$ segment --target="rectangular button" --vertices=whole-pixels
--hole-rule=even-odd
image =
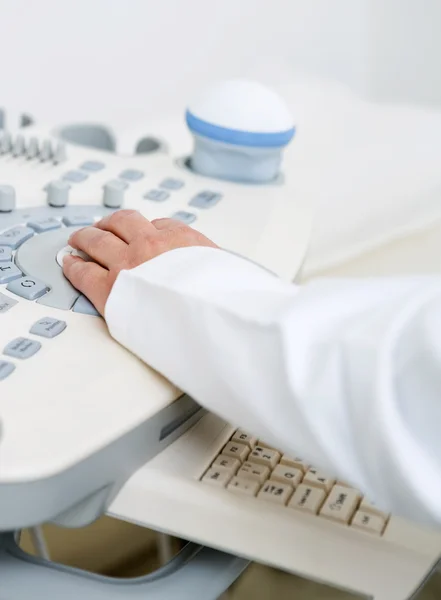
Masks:
[[[257,480],[262,485],[268,478],[270,474],[270,470],[267,466],[255,464],[246,461],[237,473],[237,477],[241,478]]]
[[[366,532],[378,535],[382,534],[385,528],[386,522],[384,518],[378,515],[373,514],[360,510],[358,510],[352,519],[351,526],[360,530],[366,531]]]
[[[141,179],[144,177],[144,173],[142,171],[133,169],[126,169],[120,173],[119,177],[124,180],[133,182]]]
[[[281,458],[280,462],[281,464],[293,467],[299,469],[303,471],[303,473],[306,473],[310,466],[306,461],[299,457],[291,457],[285,454]]]
[[[204,191],[199,193],[194,197],[190,200],[189,204],[198,208],[207,209],[205,208],[210,208],[216,205],[222,197],[222,194],[214,192],[208,191]]]
[[[321,507],[326,497],[326,494],[324,490],[313,486],[303,484],[300,484],[289,502],[288,506],[292,508],[316,515]]]
[[[97,172],[101,170],[105,167],[105,164],[101,162],[97,161],[87,161],[83,163],[82,163],[79,168],[90,172]]]
[[[229,456],[239,459],[242,462],[247,459],[248,455],[250,451],[249,447],[247,445],[233,442],[228,442],[222,451],[222,455]]]
[[[177,190],[183,187],[185,183],[181,180],[172,178],[166,178],[161,182],[159,187],[164,188],[170,190]]]
[[[241,464],[240,460],[227,456],[219,455],[212,464],[211,466],[216,469],[222,470],[226,470],[232,473],[232,474],[236,474],[237,470],[240,468]]]
[[[61,223],[56,219],[52,217],[47,218],[39,220],[34,220],[27,223],[27,226],[34,230],[38,233],[42,233],[48,231],[56,229],[61,228]]]
[[[30,331],[31,334],[41,336],[47,338],[53,338],[60,334],[61,332],[65,330],[67,326],[66,322],[51,317],[47,317],[37,321],[31,328]]]
[[[3,232],[0,236],[0,246],[6,246],[12,248],[13,250],[17,249],[20,245],[26,241],[34,235],[34,231],[28,227],[22,226],[18,226]]]
[[[12,259],[12,249],[9,247],[4,246],[0,246],[0,263],[3,262],[10,262]]]
[[[82,182],[88,178],[88,174],[85,173],[81,171],[70,171],[66,173],[65,173],[62,178],[63,180],[68,181],[74,183]]]
[[[296,488],[302,480],[303,476],[303,473],[300,469],[280,464],[276,466],[271,474],[271,480],[277,481],[291,486]]]
[[[10,262],[11,263],[0,263],[0,284],[8,283],[14,280],[22,277],[22,273],[14,263]]]
[[[389,514],[380,509],[374,502],[369,500],[365,497],[363,497],[363,498],[360,505],[360,510],[373,514],[376,514],[386,519],[389,517]]]
[[[314,486],[321,488],[327,492],[331,489],[335,482],[335,479],[331,478],[314,468],[310,468],[305,475],[303,482],[306,484]]]
[[[86,226],[94,224],[94,219],[86,215],[79,215],[67,216],[62,219],[64,225],[69,226]]]
[[[249,457],[249,461],[256,463],[261,464],[268,466],[272,469],[276,466],[280,458],[280,453],[274,450],[269,449],[261,446],[256,446],[252,451]]]
[[[46,284],[34,278],[30,277],[23,277],[19,279],[16,279],[8,284],[7,290],[12,292],[19,296],[24,298],[28,300],[34,300],[44,295],[49,289]]]
[[[0,360],[0,381],[3,380],[11,374],[15,369],[15,365],[12,363],[8,361]]]
[[[169,193],[163,190],[159,190],[153,189],[146,193],[144,196],[146,199],[158,202],[162,202],[168,199],[169,197]]]
[[[7,311],[15,305],[18,304],[18,301],[7,296],[1,293],[0,294],[0,314],[6,313]]]
[[[254,448],[257,442],[257,438],[252,436],[244,431],[240,429],[237,429],[234,433],[230,441],[247,444],[250,448]]]
[[[264,484],[262,488],[258,494],[258,498],[282,505],[286,505],[293,492],[293,488],[288,485],[271,481],[269,481]]]
[[[189,225],[195,221],[196,219],[196,215],[192,213],[184,211],[178,211],[171,215],[171,219],[177,220],[187,225]]]
[[[25,359],[30,357],[34,355],[41,348],[41,344],[39,342],[22,337],[18,337],[7,344],[3,351],[4,354],[15,358]]]
[[[232,477],[234,475],[230,472],[222,469],[210,468],[204,475],[202,478],[202,481],[218,487],[225,487]]]
[[[357,490],[349,488],[343,486],[335,485],[327,498],[320,511],[320,516],[343,524],[348,524],[360,503],[361,495]]]
[[[255,497],[260,487],[260,485],[258,481],[250,479],[242,479],[234,476],[227,486],[227,489],[237,493],[246,495]]]

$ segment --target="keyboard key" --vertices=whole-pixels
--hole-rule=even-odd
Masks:
[[[60,334],[61,332],[65,330],[67,326],[66,322],[51,317],[47,317],[37,321],[31,328],[30,331],[31,334],[41,336],[47,338],[53,338]]]
[[[0,360],[0,381],[3,380],[11,374],[15,369],[15,365],[12,363],[8,361]]]
[[[242,462],[246,460],[250,451],[249,447],[247,445],[233,442],[228,442],[222,451],[222,455],[228,456],[239,459]]]
[[[80,295],[72,308],[73,312],[77,313],[86,314],[90,316],[96,316],[100,317],[101,316],[92,303],[84,296]]]
[[[250,448],[254,448],[254,447],[257,443],[257,438],[254,437],[244,431],[240,429],[237,429],[234,433],[230,441],[247,444]]]
[[[306,485],[302,483],[297,488],[288,504],[289,507],[316,515],[320,509],[326,497],[326,494],[324,490],[313,486]]]
[[[210,208],[214,206],[219,202],[222,197],[222,194],[210,191],[204,191],[199,193],[190,200],[189,205],[199,208],[204,209]]]
[[[127,169],[120,173],[119,177],[124,180],[133,182],[138,181],[144,177],[144,173],[141,171],[133,169]]]
[[[279,464],[274,469],[271,475],[270,479],[285,484],[289,485],[293,487],[297,487],[303,479],[303,472],[299,469],[285,465]]]
[[[383,517],[360,510],[358,510],[352,519],[351,526],[358,529],[365,531],[369,533],[380,535],[384,532],[386,521]]]
[[[214,461],[211,466],[216,469],[221,470],[226,470],[232,473],[232,474],[236,474],[237,470],[240,468],[241,464],[240,460],[231,457],[220,455]]]
[[[341,486],[335,485],[332,489],[329,495],[325,501],[320,511],[320,516],[343,524],[348,524],[355,512],[361,500],[361,495],[357,490]]]
[[[257,493],[260,487],[260,485],[258,481],[250,479],[244,479],[234,476],[227,486],[227,489],[238,493],[250,496],[256,496]]]
[[[301,458],[297,457],[291,457],[285,454],[281,458],[280,462],[281,464],[293,467],[299,469],[303,471],[303,473],[306,473],[310,467],[310,465],[305,461]]]
[[[103,169],[104,169],[105,165],[104,163],[97,161],[86,161],[79,167],[80,169],[85,170],[91,172],[97,172]]]
[[[22,337],[18,337],[7,344],[3,351],[4,354],[15,358],[25,359],[30,357],[34,355],[41,347],[40,341],[39,342]]]
[[[81,171],[69,171],[63,175],[62,179],[73,183],[77,183],[82,182],[88,178],[88,174]]]
[[[14,263],[10,262],[11,263],[0,263],[0,284],[8,283],[14,280],[22,277],[22,273]]]
[[[266,441],[262,440],[259,439],[257,445],[261,446],[265,448],[278,451],[278,448],[267,443]]]
[[[210,468],[205,474],[202,478],[202,481],[220,487],[225,487],[232,477],[233,475],[231,472],[223,469]]]
[[[58,220],[52,217],[47,218],[39,220],[34,220],[27,223],[27,226],[31,228],[38,233],[42,233],[48,231],[60,228],[62,224]]]
[[[49,289],[46,284],[42,282],[37,279],[30,277],[22,277],[19,279],[17,279],[8,284],[7,290],[15,294],[28,300],[34,300],[44,295]]]
[[[153,189],[146,193],[144,196],[146,199],[158,202],[162,202],[168,199],[170,194],[167,192],[163,190],[159,190]]]
[[[239,478],[252,479],[257,480],[262,485],[268,478],[270,474],[270,469],[263,465],[254,464],[246,461],[238,471],[236,476]]]
[[[166,178],[160,183],[159,187],[164,188],[170,190],[176,190],[180,189],[184,186],[184,182],[182,180],[171,178]]]
[[[280,459],[280,453],[274,450],[260,446],[256,446],[251,453],[249,457],[249,461],[256,463],[261,464],[268,466],[272,469],[274,468]]]
[[[329,492],[336,480],[331,478],[314,468],[310,468],[305,475],[303,482],[306,484],[318,487],[328,492]]]
[[[177,220],[187,225],[189,225],[194,222],[197,218],[195,214],[189,212],[183,211],[178,211],[171,215],[171,219]]]
[[[286,505],[293,492],[293,488],[289,485],[268,481],[262,488],[258,494],[258,498],[276,503],[282,505]]]
[[[389,514],[381,510],[374,502],[369,500],[365,497],[363,497],[363,498],[360,505],[360,510],[364,511],[369,513],[378,515],[385,519],[388,519],[389,515]]]
[[[0,236],[0,246],[6,246],[11,248],[14,250],[18,248],[22,244],[29,239],[34,235],[34,231],[28,227],[22,226],[17,226],[3,232]]]
[[[62,222],[63,220],[64,225],[69,226],[88,226],[94,224],[94,219],[86,215],[75,215],[63,217]]]
[[[3,262],[10,262],[12,258],[12,249],[9,247],[4,246],[0,246],[0,263]]]
[[[15,305],[18,304],[18,301],[5,295],[1,293],[0,294],[0,314],[5,313]]]

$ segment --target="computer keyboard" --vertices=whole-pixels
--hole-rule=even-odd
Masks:
[[[258,501],[268,502],[313,515],[375,535],[383,535],[390,515],[381,510],[351,486],[319,471],[299,457],[291,457],[266,444],[238,428],[201,478],[203,482],[235,493],[253,497]]]

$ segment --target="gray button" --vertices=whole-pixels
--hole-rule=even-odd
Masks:
[[[218,203],[221,198],[222,198],[222,194],[209,191],[204,191],[197,194],[189,203],[192,206],[199,208],[210,208]]]
[[[64,225],[69,226],[67,227],[74,226],[86,226],[94,224],[94,219],[86,215],[83,215],[75,215],[63,217],[62,221],[63,221]]]
[[[33,229],[38,233],[41,233],[55,229],[61,228],[61,223],[57,219],[49,217],[49,218],[45,219],[30,221],[27,224],[27,226]]]
[[[15,305],[18,304],[18,301],[5,295],[1,293],[0,294],[0,314],[5,313],[11,308]]]
[[[15,249],[34,235],[34,231],[27,227],[22,226],[18,226],[3,232],[0,236],[0,245],[9,247]]]
[[[93,316],[101,316],[93,305],[86,297],[81,295],[75,303],[73,308],[73,312],[85,314]]]
[[[101,170],[105,167],[105,164],[101,162],[97,161],[86,161],[79,167],[80,169],[85,170],[91,172],[97,172]]]
[[[184,211],[178,211],[172,215],[171,218],[183,222],[183,223],[188,225],[192,223],[196,220],[196,215],[192,213]]]
[[[63,175],[63,180],[71,182],[76,183],[82,182],[88,178],[88,174],[85,173],[81,171],[69,171]]]
[[[15,190],[12,186],[8,185],[0,185],[0,212],[8,212],[12,211],[15,207],[16,203],[16,195]]]
[[[18,267],[14,263],[10,262],[11,263],[0,263],[0,284],[8,283],[23,276],[22,273]]]
[[[10,247],[2,246],[0,246],[0,263],[3,262],[10,262],[12,259],[12,251]]]
[[[127,169],[120,173],[119,177],[127,181],[137,181],[143,178],[145,174],[141,171],[133,169]]]
[[[65,330],[67,326],[66,322],[50,317],[46,317],[38,321],[31,327],[30,332],[31,334],[41,336],[47,338],[53,338],[55,337]]]
[[[67,159],[67,155],[65,143],[59,142],[55,150],[53,157],[53,163],[57,165],[62,163],[66,161]]]
[[[104,185],[103,202],[104,206],[111,208],[119,208],[123,205],[124,199],[124,192],[129,185],[123,181],[118,180],[114,180],[109,182]]]
[[[70,185],[65,181],[52,181],[46,186],[47,198],[47,202],[50,206],[57,207],[63,207],[67,205],[69,198]]]
[[[30,357],[34,355],[41,347],[41,343],[37,341],[31,340],[27,338],[22,337],[18,337],[13,340],[7,344],[3,351],[4,354],[15,358],[25,359]]]
[[[7,290],[14,293],[19,296],[29,300],[35,300],[39,298],[45,294],[48,290],[47,285],[35,278],[26,276],[15,280],[8,284]]]
[[[15,256],[15,261],[17,265],[24,273],[29,274],[46,283],[50,291],[35,301],[36,303],[64,310],[70,310],[80,294],[64,276],[63,272],[56,260],[57,253],[67,245],[72,229],[62,228],[35,236],[25,244],[19,248]]]
[[[167,178],[160,183],[160,187],[163,188],[170,190],[176,190],[180,189],[184,186],[184,182],[182,180],[171,178]]]
[[[158,190],[154,189],[147,192],[144,196],[144,198],[158,202],[160,202],[164,201],[168,198],[170,194],[167,192],[163,190]]]
[[[3,380],[11,374],[15,369],[15,365],[12,363],[8,361],[0,360],[0,381]]]

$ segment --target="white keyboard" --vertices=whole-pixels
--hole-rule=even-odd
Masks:
[[[252,436],[229,425],[214,415],[205,416],[189,431],[132,476],[109,508],[112,516],[223,550],[297,574],[303,577],[380,600],[404,600],[410,597],[437,564],[441,551],[441,531],[430,531],[382,511],[356,490],[327,473],[321,473],[297,457],[290,457],[262,444]]]

